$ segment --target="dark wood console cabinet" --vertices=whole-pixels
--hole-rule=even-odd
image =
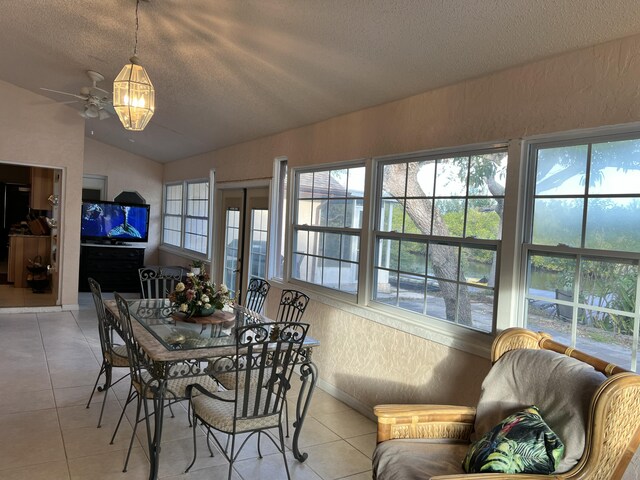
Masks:
[[[144,248],[121,246],[81,245],[79,289],[83,292],[90,291],[87,278],[92,277],[101,285],[102,292],[140,292],[140,285],[138,271],[144,264]]]

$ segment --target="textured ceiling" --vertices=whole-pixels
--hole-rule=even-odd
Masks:
[[[397,99],[523,63],[640,32],[640,10],[636,0],[154,0],[140,3],[138,55],[156,87],[156,114],[144,132],[125,132],[115,116],[106,120],[86,119],[86,133],[99,141],[163,162],[190,156]],[[0,0],[0,78],[60,102],[73,98],[41,90],[40,86],[79,94],[80,88],[90,84],[84,72],[90,68],[106,76],[100,86],[109,90],[116,75],[133,52],[135,24],[135,0]],[[69,106],[81,109],[81,102]]]

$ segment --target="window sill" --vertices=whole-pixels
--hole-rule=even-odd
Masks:
[[[402,310],[387,311],[381,304],[380,308],[377,304],[365,306],[346,301],[338,295],[333,295],[313,289],[306,284],[303,288],[305,293],[313,300],[323,304],[366,319],[396,330],[412,335],[468,353],[489,359],[491,354],[491,346],[494,338],[492,334],[477,331],[428,317],[411,318],[410,314],[406,315]],[[269,282],[274,286],[281,289],[292,288],[300,289],[301,285],[284,282],[280,279],[270,279]]]
[[[183,257],[189,260],[201,260],[207,262],[209,262],[208,258],[204,255],[200,255],[195,252],[171,245],[162,244],[158,247],[160,251],[169,253],[175,255]]]

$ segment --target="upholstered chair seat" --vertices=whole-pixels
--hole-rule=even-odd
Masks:
[[[217,392],[218,400],[204,395],[195,396],[197,390],[193,390],[194,396],[192,403],[194,413],[213,428],[220,431],[227,432],[233,432],[234,408],[238,411],[235,414],[237,421],[236,426],[237,432],[251,431],[278,427],[280,422],[280,418],[279,414],[275,413],[271,415],[252,418],[241,418],[240,411],[242,405],[234,402],[235,392],[231,391]],[[261,397],[258,409],[260,411],[265,411],[265,401],[266,395]],[[249,410],[254,410],[255,406],[255,397],[251,396],[248,406]],[[239,391],[237,396],[241,397],[245,392]],[[228,402],[222,402],[218,399],[224,399]]]
[[[108,357],[108,360],[113,367],[129,367],[127,353],[125,345],[114,345],[111,351],[105,353],[105,357]]]
[[[469,443],[452,441],[446,442],[430,439],[394,439],[382,443],[376,448],[373,460],[377,474],[377,480],[418,479],[429,479],[437,475],[464,474],[462,463],[469,447]]]

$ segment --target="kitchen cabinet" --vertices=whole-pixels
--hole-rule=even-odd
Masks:
[[[7,281],[14,284],[14,287],[24,288],[28,287],[27,278],[28,273],[27,268],[30,264],[29,259],[33,260],[38,254],[42,259],[43,265],[47,265],[49,261],[51,242],[50,236],[22,235],[9,235],[9,246],[8,269]]]
[[[35,168],[31,168],[31,183],[30,206],[31,209],[42,210],[51,210],[52,207],[48,199],[53,192],[54,169],[34,167]]]

